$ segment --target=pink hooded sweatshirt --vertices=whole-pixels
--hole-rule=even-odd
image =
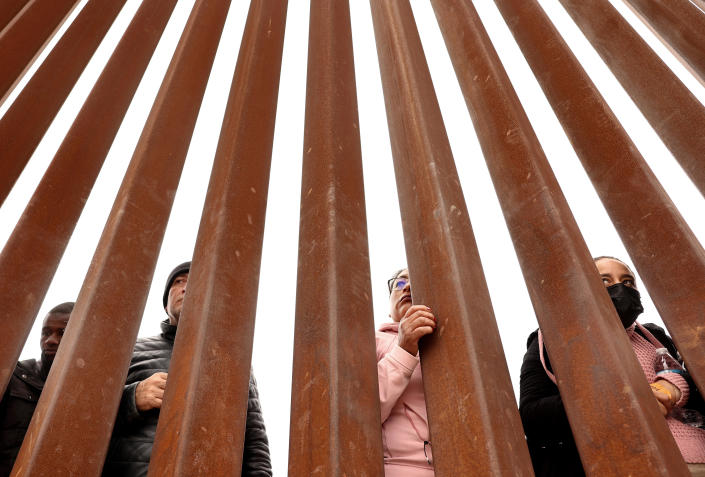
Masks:
[[[434,477],[430,439],[419,356],[412,355],[397,345],[398,323],[388,323],[381,326],[376,335],[377,368],[378,373],[384,453],[385,477]]]

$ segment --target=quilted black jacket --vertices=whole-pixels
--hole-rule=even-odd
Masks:
[[[521,370],[520,383],[520,398],[519,409],[533,464],[536,477],[580,477],[585,475],[558,388],[548,377],[539,356],[538,329],[530,335],[527,341],[527,349]],[[642,324],[662,344],[667,348],[670,354],[682,362],[673,342],[659,326],[650,323]],[[691,379],[686,377],[692,393],[686,407],[700,410],[703,409],[703,399]],[[547,369],[552,370],[547,351],[544,355]]]
[[[0,477],[9,476],[41,393],[45,380],[40,371],[39,363],[32,358],[18,363],[11,377],[4,395],[0,404]]]
[[[137,410],[135,402],[135,390],[139,382],[158,372],[167,372],[170,364],[176,330],[176,326],[170,324],[166,319],[161,325],[162,333],[156,336],[139,339],[136,343],[109,450],[103,470],[103,476],[137,477],[146,476],[159,416],[159,409],[154,409],[143,414]],[[263,477],[272,475],[267,436],[261,412],[256,383],[251,375],[250,380],[245,440],[243,453],[242,476]]]

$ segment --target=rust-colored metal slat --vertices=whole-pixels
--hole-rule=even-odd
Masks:
[[[81,109],[8,241],[0,254],[0,298],[4,303],[4,331],[0,339],[0,391],[4,390],[70,237],[132,98],[177,0],[147,1],[141,5]]]
[[[626,0],[626,4],[631,7],[660,38],[668,46],[681,58],[694,74],[700,78],[701,82],[705,82],[705,29],[705,12],[688,0],[673,0],[666,2],[662,0]]]
[[[641,275],[650,294],[687,362],[689,370],[701,388],[705,389],[705,356],[701,337],[692,332],[702,324],[701,298],[705,295],[705,254],[702,247],[594,85],[546,15],[536,2],[496,0],[497,4],[563,127]],[[662,271],[677,268],[683,280],[671,280]]]
[[[0,5],[0,33],[8,25],[25,6],[29,0],[4,0]]]
[[[544,331],[566,410],[588,475],[687,475],[687,470],[663,417],[659,414],[640,367],[596,271],[576,224],[517,97],[472,3],[452,0],[439,1],[433,0],[433,4],[485,156],[541,327]],[[591,337],[585,334],[584,329],[591,329]],[[602,347],[594,347],[595,342],[604,343]],[[596,420],[595,416],[611,416]]]
[[[384,476],[374,330],[362,167],[349,5],[347,1],[331,0],[313,0],[310,11],[306,114],[302,183],[297,295],[289,450],[289,476],[307,477],[318,474],[329,476]]]
[[[229,1],[199,0],[195,5],[155,101],[110,215],[77,301],[64,337],[11,475],[18,476],[73,475],[99,476],[108,445],[127,370],[171,206],[229,6]]]
[[[58,29],[79,0],[46,0],[44,1],[34,1],[21,11],[21,15],[0,32],[0,83],[0,105],[5,100],[7,95],[21,78],[24,72]]]
[[[149,476],[240,475],[241,469],[247,474],[242,461],[258,284],[276,110],[286,17],[287,2],[280,0],[253,0],[250,6],[211,177],[175,345],[149,469]]]
[[[372,0],[371,4],[391,140],[414,303],[430,306],[439,320],[436,332],[421,342],[421,361],[436,477],[465,475],[532,475],[531,465],[488,292],[470,222],[441,115],[409,3],[405,1]]]
[[[82,72],[120,11],[126,0],[92,0],[84,7],[65,33],[0,121],[0,146],[3,156],[3,173],[0,177],[0,206],[2,204],[59,110]]]
[[[628,24],[607,0],[559,0],[597,52],[608,66],[702,194],[705,195],[705,108]]]

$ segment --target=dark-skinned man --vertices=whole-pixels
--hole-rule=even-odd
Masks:
[[[9,476],[40,396],[61,341],[71,313],[74,306],[74,302],[67,302],[56,306],[49,311],[43,322],[40,341],[41,355],[40,360],[30,359],[18,362],[9,382],[0,404],[0,477]]]
[[[107,458],[104,467],[103,476],[138,477],[146,476],[164,392],[168,379],[168,372],[176,333],[188,281],[190,261],[177,266],[170,274],[167,280],[163,297],[164,308],[168,316],[161,324],[162,333],[156,336],[138,339],[135,346]],[[245,440],[241,476],[268,477],[272,475],[268,443],[255,381],[251,375],[250,381]]]

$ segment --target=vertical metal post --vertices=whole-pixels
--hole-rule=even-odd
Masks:
[[[471,3],[453,0],[432,1],[483,150],[523,272],[536,313],[547,342],[563,400],[587,475],[688,475],[688,471],[663,418],[658,411],[639,365],[599,277],[572,215],[500,61]],[[614,433],[615,428],[621,429],[617,437]]]
[[[702,194],[705,195],[705,108],[628,24],[607,0],[559,0],[636,104]],[[536,0],[525,0],[531,4]]]
[[[54,157],[12,234],[0,254],[0,301],[5,303],[3,314],[4,331],[0,339],[0,391],[4,390],[70,237],[132,98],[177,0],[145,1],[139,8]]]
[[[306,114],[301,204],[296,319],[292,388],[289,460],[289,476],[307,477],[318,474],[329,476],[384,476],[380,412],[375,353],[365,206],[349,6],[348,1],[330,0],[313,0],[310,11]]]
[[[667,2],[660,0],[626,0],[627,5],[631,7],[660,38],[685,64],[701,80],[705,84],[705,28],[705,12],[688,0],[674,0]]]
[[[2,204],[59,110],[124,4],[126,0],[96,1],[90,2],[84,7],[5,114],[0,121],[0,144],[3,156],[3,172],[0,178],[0,206]]]
[[[0,5],[0,33],[8,25],[25,6],[29,0],[4,0]]]
[[[240,475],[248,404],[248,387],[270,166],[287,6],[287,2],[280,0],[255,0],[251,3],[220,137],[198,237],[183,310],[180,318],[167,385],[149,468],[149,476]]]
[[[372,0],[371,4],[401,208],[407,255],[413,288],[413,303],[429,305],[438,319],[437,331],[421,343],[421,361],[436,476],[481,475],[532,475],[531,465],[477,249],[442,118],[409,3],[405,1]]]
[[[79,0],[53,0],[51,1],[34,1],[21,11],[21,15],[0,32],[0,83],[0,105],[5,100],[7,95],[21,78],[24,72],[58,29]]]
[[[75,475],[99,475],[107,449],[128,366],[169,213],[229,6],[229,0],[198,0],[192,12],[149,116],[103,233],[59,350],[13,470],[14,476]]]
[[[705,252],[600,94],[542,9],[534,2],[518,2],[497,0],[497,4],[563,127],[644,281],[659,311],[687,362],[688,367],[701,389],[705,389],[705,351],[695,330],[701,325],[703,318],[702,298],[705,294]],[[669,280],[662,271],[677,268],[683,280]]]

